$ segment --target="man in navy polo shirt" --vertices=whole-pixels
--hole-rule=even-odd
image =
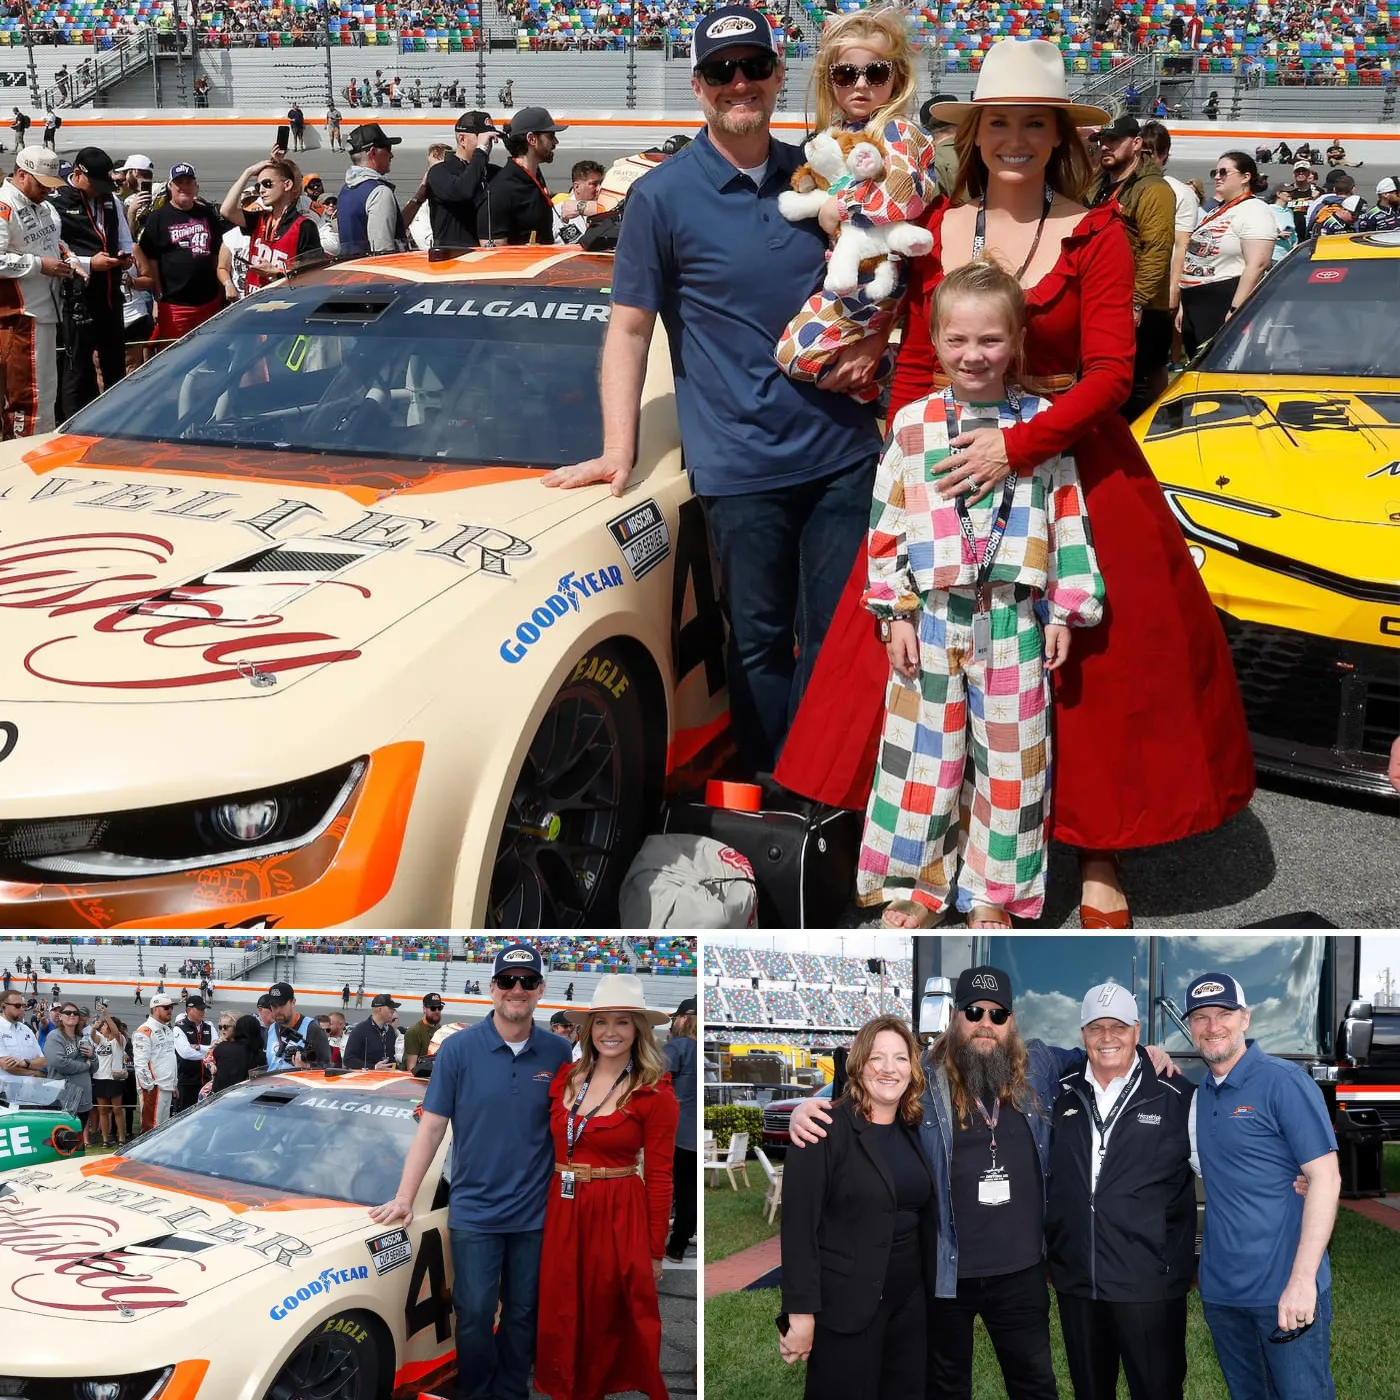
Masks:
[[[707,121],[698,138],[631,187],[615,260],[613,304],[600,373],[605,445],[601,457],[545,476],[547,487],[607,482],[621,496],[632,471],[649,346],[658,314],[668,335],[686,467],[717,549],[730,632],[728,675],[734,735],[744,758],[757,771],[772,769],[868,524],[879,439],[872,406],[857,404],[845,391],[871,377],[880,348],[871,341],[853,345],[818,387],[788,380],[773,360],[778,336],[823,279],[828,239],[815,220],[789,224],[777,203],[803,157],[799,147],[772,139],[769,124],[785,73],[778,46],[766,16],[743,5],[728,5],[709,13],[694,29],[692,88]]]
[[[415,1197],[449,1124],[454,1128],[449,1216],[454,1275],[453,1286],[458,1374],[456,1400],[527,1400],[535,1347],[540,1259],[546,1202],[554,1161],[549,1125],[549,1089],[559,1067],[570,1062],[570,1046],[533,1022],[544,985],[544,966],[536,948],[512,942],[497,953],[490,990],[494,1009],[487,1019],[446,1039],[438,1051],[423,1103],[423,1113],[394,1199],[369,1212],[378,1224],[411,1223]],[[500,1324],[492,1334],[498,1300]]]
[[[1251,1020],[1241,985],[1232,976],[1211,972],[1195,978],[1187,991],[1186,1014],[1194,1043],[1208,1070],[1192,1103],[1190,1125],[1193,1153],[1207,1190],[1199,1285],[1204,1311],[1232,1400],[1331,1400],[1336,1395],[1330,1370],[1331,1277],[1326,1248],[1335,1220],[1341,1185],[1335,1137],[1320,1090],[1297,1064],[1267,1055],[1244,1036]],[[1307,1179],[1307,1196],[1299,1197],[1292,1187],[1299,1170]]]

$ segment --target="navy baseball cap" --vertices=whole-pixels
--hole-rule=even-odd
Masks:
[[[1009,1012],[1013,1010],[1011,978],[1005,971],[986,965],[966,969],[959,975],[955,992],[955,1004],[959,1011],[978,1001],[990,1001],[999,1005]]]
[[[182,178],[196,178],[195,166],[187,162],[174,163],[170,169],[169,181],[173,182]]]
[[[1247,1004],[1242,986],[1234,977],[1224,973],[1208,972],[1195,978],[1187,990],[1185,1011],[1188,1015],[1196,1009],[1209,1006],[1237,1009],[1245,1008]]]
[[[515,942],[504,945],[495,958],[492,977],[495,978],[503,974],[533,974],[542,977],[546,974],[540,954],[532,945],[520,942]]]
[[[693,68],[697,69],[709,59],[728,48],[750,46],[766,50],[781,58],[781,53],[771,25],[765,14],[746,5],[726,5],[712,11],[697,24],[693,34],[692,47]]]

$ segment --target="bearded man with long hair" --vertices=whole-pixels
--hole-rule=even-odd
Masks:
[[[936,1279],[929,1301],[928,1400],[971,1400],[974,1319],[980,1314],[995,1348],[1009,1400],[1056,1400],[1057,1390],[1051,1359],[1044,1226],[1052,1109],[1061,1091],[1060,1078],[1085,1065],[1084,1050],[1054,1048],[1037,1039],[1023,1040],[1015,1022],[1011,978],[1002,969],[982,965],[962,971],[956,984],[953,1020],[929,1048],[922,1063],[926,1082],[920,1140],[936,1178],[938,1223],[936,1255],[928,1271]],[[794,1113],[789,1129],[795,1146],[815,1142],[828,1112],[810,1099]],[[1155,1048],[1148,1052],[1160,1072],[1171,1065],[1170,1058]]]

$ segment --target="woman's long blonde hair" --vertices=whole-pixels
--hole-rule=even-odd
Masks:
[[[657,1044],[651,1028],[644,1017],[632,1013],[631,1017],[636,1032],[631,1053],[631,1073],[617,1102],[617,1108],[622,1109],[637,1088],[654,1086],[669,1070],[663,1054]],[[591,1077],[596,1066],[597,1054],[592,1041],[594,1014],[589,1012],[580,1029],[580,1057],[566,1083],[565,1102],[571,1105],[585,1080]]]
[[[1058,194],[1077,203],[1085,202],[1094,177],[1087,153],[1078,131],[1065,112],[1047,104],[1045,110],[1053,114],[1060,140],[1050,156],[1045,173],[1046,182]],[[958,158],[957,180],[952,197],[956,204],[978,199],[987,191],[988,171],[977,144],[979,123],[986,112],[995,108],[996,104],[989,104],[987,108],[971,111],[959,124],[954,143]]]
[[[824,131],[844,120],[830,77],[829,68],[844,48],[857,45],[881,48],[894,66],[892,93],[889,103],[869,118],[868,127],[878,131],[891,119],[910,119],[917,94],[917,76],[906,11],[895,5],[879,5],[835,17],[824,27],[813,66],[809,87],[808,109],[815,108],[815,130]]]

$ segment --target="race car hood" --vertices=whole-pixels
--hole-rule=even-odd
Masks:
[[[79,1321],[138,1326],[164,1314],[207,1307],[211,1315],[224,1304],[219,1290],[234,1285],[279,1296],[303,1286],[317,1293],[335,1288],[339,1279],[320,1279],[317,1248],[338,1237],[376,1231],[363,1206],[274,1196],[187,1173],[159,1172],[119,1158],[84,1164],[89,1176],[34,1168],[0,1180],[0,1319],[0,1328],[9,1338],[44,1336],[46,1323],[67,1328]]]
[[[475,605],[494,598],[528,562],[539,534],[591,505],[594,492],[545,492],[535,470],[517,468],[452,469],[423,479],[392,476],[366,486],[365,463],[320,457],[289,465],[280,453],[225,452],[214,448],[61,436],[21,455],[0,457],[0,614],[7,643],[0,661],[0,690],[11,700],[157,701],[257,696],[257,676],[276,677],[279,692],[328,665],[356,659],[394,624],[448,589],[468,586]]]
[[[1317,557],[1344,561],[1348,571],[1400,556],[1400,430],[1400,390],[1370,379],[1322,390],[1314,380],[1187,373],[1135,428],[1155,473],[1172,499],[1172,487],[1197,493],[1188,510],[1197,524],[1269,549],[1294,551],[1300,537]],[[1377,532],[1374,549],[1360,556],[1357,526]]]

